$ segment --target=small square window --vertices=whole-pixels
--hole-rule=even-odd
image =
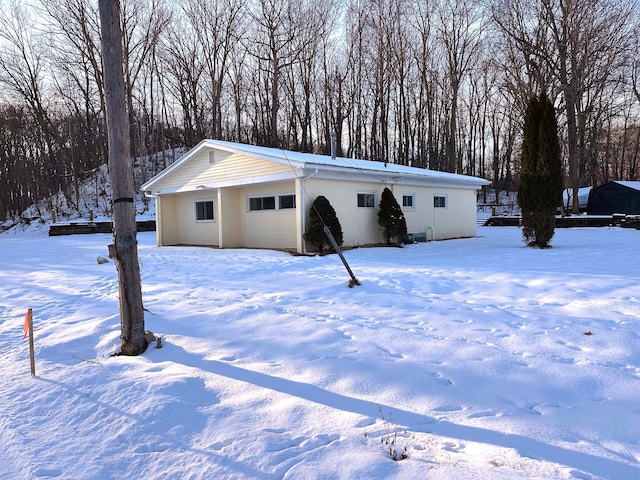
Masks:
[[[196,221],[207,221],[214,220],[213,200],[201,200],[195,202],[196,216]]]
[[[286,195],[280,195],[279,198],[279,203],[278,208],[281,209],[292,209],[296,208],[295,195],[293,194],[290,194]]]
[[[249,209],[250,211],[261,210],[262,208],[262,199],[260,198],[249,198]]]
[[[357,203],[358,207],[363,207],[368,208],[375,207],[375,194],[373,193],[358,193],[357,196]]]
[[[403,194],[402,201],[402,207],[407,208],[411,209],[415,208],[415,194]]]
[[[262,200],[262,210],[275,210],[276,206],[275,197],[271,196],[272,197],[263,197]]]
[[[434,196],[434,208],[447,208],[447,197],[442,195],[438,195]]]

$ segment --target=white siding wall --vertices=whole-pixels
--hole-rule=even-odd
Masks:
[[[412,233],[427,232],[428,228],[433,228],[434,209],[433,208],[433,191],[429,188],[425,187],[403,186],[395,186],[392,190],[397,201],[402,206],[403,195],[414,195],[414,208],[403,208],[407,224],[408,233]]]
[[[217,212],[216,203],[216,191],[198,192],[200,193],[182,195],[178,196],[177,213],[180,243],[190,245],[198,245],[217,246],[219,243],[217,223],[215,216],[213,221],[196,221],[195,214],[195,200],[214,200],[214,212]]]
[[[472,237],[476,235],[476,195],[475,190],[397,185],[388,185],[401,206],[403,194],[415,194],[415,209],[403,209],[406,219],[409,233],[427,232],[436,239],[442,239],[464,237]],[[343,230],[344,246],[358,246],[381,243],[384,239],[377,223],[378,204],[385,184],[378,184],[310,179],[305,184],[305,189],[310,198],[307,202],[309,207],[317,195],[325,195],[336,211]],[[357,207],[357,192],[376,192],[375,208],[367,208]],[[447,199],[447,208],[434,208],[434,199],[435,195],[444,195]]]
[[[156,199],[157,231],[157,239],[159,245],[175,245],[179,243],[176,210],[176,195],[166,195]]]
[[[314,199],[320,195],[324,195],[329,201],[335,210],[343,231],[343,246],[355,246],[380,243],[383,239],[377,223],[377,206],[380,200],[381,192],[384,186],[367,183],[320,180],[312,178],[305,182],[305,190],[308,196],[307,205],[308,210]],[[357,192],[375,192],[375,208],[358,208],[357,203]]]
[[[161,226],[160,241],[162,245],[200,245],[215,246],[219,245],[217,217],[217,202],[215,189],[210,191],[184,194],[163,196],[161,200]],[[195,200],[214,200],[214,220],[197,222],[195,212]]]
[[[237,248],[243,246],[243,223],[241,219],[245,212],[245,200],[241,190],[236,188],[224,188],[218,190],[218,202],[216,206],[218,214],[218,228],[221,248]]]
[[[425,232],[430,228],[434,234],[436,239],[443,239],[463,237],[472,237],[476,235],[476,190],[469,190],[433,187],[418,187],[396,186],[393,190],[397,200],[402,206],[402,198],[404,194],[415,194],[415,208],[411,209],[403,208],[409,233]],[[434,207],[434,196],[445,196],[447,200],[446,208]]]
[[[436,239],[443,239],[465,237],[475,237],[477,232],[476,217],[477,213],[476,204],[476,194],[475,190],[442,189],[434,189],[434,195],[447,194],[447,208],[434,208],[434,226],[436,235]]]
[[[250,248],[264,248],[289,249],[295,250],[297,246],[296,209],[276,210],[248,211],[248,198],[252,196],[268,196],[282,194],[295,194],[295,181],[289,181],[257,185],[239,189],[243,237],[243,246]]]

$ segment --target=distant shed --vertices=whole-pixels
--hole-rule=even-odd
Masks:
[[[587,211],[589,194],[592,188],[591,186],[579,188],[578,193],[578,197],[579,209],[581,213]],[[563,204],[566,210],[571,212],[573,201],[573,188],[566,188],[563,192]]]
[[[640,181],[612,181],[590,190],[588,201],[587,209],[588,215],[605,215],[622,214],[633,215],[640,214]]]

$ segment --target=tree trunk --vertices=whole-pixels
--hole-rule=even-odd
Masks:
[[[110,246],[110,253],[113,258],[118,272],[121,327],[121,355],[137,355],[145,351],[147,344],[144,333],[144,315],[137,248],[134,193],[128,119],[125,94],[123,68],[122,37],[120,26],[120,0],[100,0],[99,4],[102,32],[102,40],[109,160],[109,172],[112,189],[114,244]]]

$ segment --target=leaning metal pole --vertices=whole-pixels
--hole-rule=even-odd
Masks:
[[[323,229],[335,251],[337,252],[351,278],[349,284],[349,288],[352,288],[357,285],[361,285],[357,278],[356,278],[346,260],[343,255],[341,250],[330,231],[326,224]]]

